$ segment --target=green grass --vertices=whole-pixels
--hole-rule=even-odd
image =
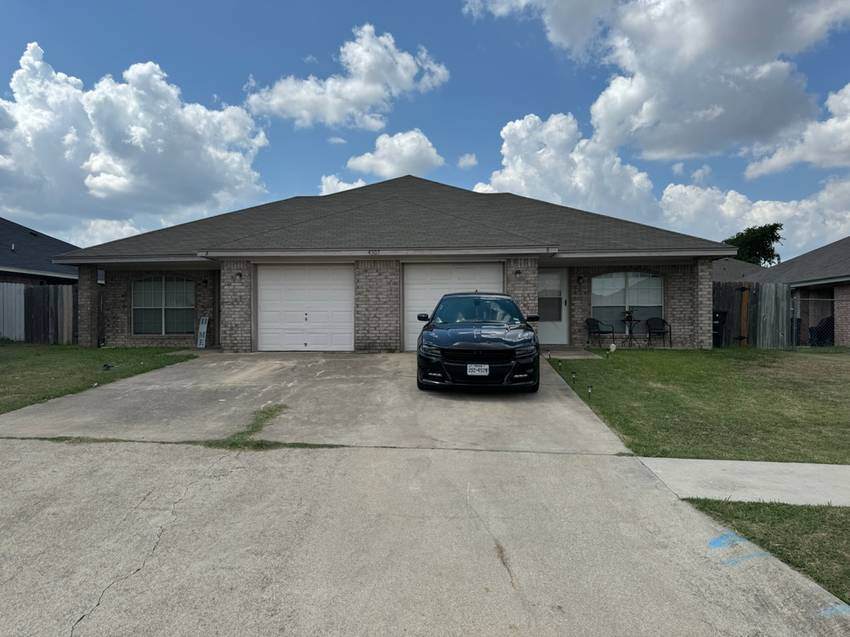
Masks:
[[[210,447],[228,449],[242,449],[253,446],[260,448],[267,448],[257,446],[267,442],[268,441],[252,440],[252,436],[262,431],[266,424],[282,412],[284,408],[284,405],[274,404],[270,404],[256,411],[252,420],[245,429],[235,433],[226,438],[206,441],[204,445]]]
[[[17,344],[0,344],[0,414],[63,395],[80,392],[97,384],[103,384],[194,358],[194,353],[173,353],[178,350],[167,348],[86,348],[62,345]],[[104,369],[105,364],[113,365],[108,369]]]
[[[611,357],[592,360],[551,360],[554,367],[572,385],[579,395],[617,432],[632,451],[645,456],[783,461],[850,464],[850,353],[839,349],[787,351],[731,349],[704,351],[666,350],[616,351]],[[576,371],[576,381],[571,381],[571,372]]]
[[[850,602],[850,507],[820,506],[805,506],[770,503],[755,503],[697,499],[691,499],[691,503],[697,508],[769,551],[788,564],[807,575],[846,603]]]

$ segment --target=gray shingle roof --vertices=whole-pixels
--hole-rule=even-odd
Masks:
[[[850,278],[850,236],[811,251],[765,270],[759,274],[755,280],[769,282],[798,283],[809,281]]]
[[[509,194],[482,194],[411,176],[406,176],[326,196],[295,197],[139,235],[68,253],[65,258],[190,256],[206,251],[319,250],[361,250],[394,248],[433,249],[513,247],[554,247],[563,253],[597,253],[635,251],[716,251],[728,245],[619,219]]]
[[[6,219],[0,217],[0,270],[14,269],[68,276],[77,276],[77,268],[72,266],[56,264],[51,260],[57,255],[76,249],[74,245],[54,238]]]

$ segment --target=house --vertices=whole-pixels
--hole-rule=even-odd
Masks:
[[[0,217],[0,282],[23,283],[29,285],[64,284],[75,283],[77,279],[77,268],[72,265],[54,263],[52,259],[56,255],[76,249],[76,246],[36,231],[6,219]]]
[[[671,324],[674,347],[712,347],[712,259],[737,253],[728,245],[510,194],[482,194],[410,176],[406,176],[326,196],[299,196],[65,253],[56,262],[80,267],[79,343],[95,346],[99,319],[103,327],[102,340],[108,345],[192,345],[201,317],[209,319],[207,343],[235,352],[295,350],[390,351],[415,349],[420,326],[416,314],[431,311],[442,294],[454,291],[503,291],[512,295],[526,313],[540,313],[539,334],[542,342],[554,345],[586,343],[585,319],[592,316],[611,322],[622,332],[624,311],[629,308],[638,320],[661,315]],[[98,317],[96,270],[105,270],[105,285],[101,286],[103,317]]]
[[[835,345],[850,346],[850,236],[848,236],[767,269],[753,277],[758,282],[782,282],[790,285],[800,327],[798,338],[800,344],[808,344],[812,335],[823,343],[832,341]],[[809,327],[817,331],[829,330],[832,334],[817,334],[809,332]]]
[[[765,270],[762,266],[730,257],[713,260],[712,267],[712,280],[715,282],[735,282],[752,280],[753,276]]]

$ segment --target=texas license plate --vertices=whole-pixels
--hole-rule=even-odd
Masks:
[[[485,364],[467,364],[467,376],[489,376],[489,365]]]

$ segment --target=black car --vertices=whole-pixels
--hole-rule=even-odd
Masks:
[[[509,295],[477,292],[444,295],[431,315],[419,314],[418,319],[426,322],[418,339],[417,356],[417,386],[421,389],[440,387],[493,387],[512,388],[535,392],[539,389],[539,343],[536,333],[528,323],[539,319],[533,315],[525,316]]]

